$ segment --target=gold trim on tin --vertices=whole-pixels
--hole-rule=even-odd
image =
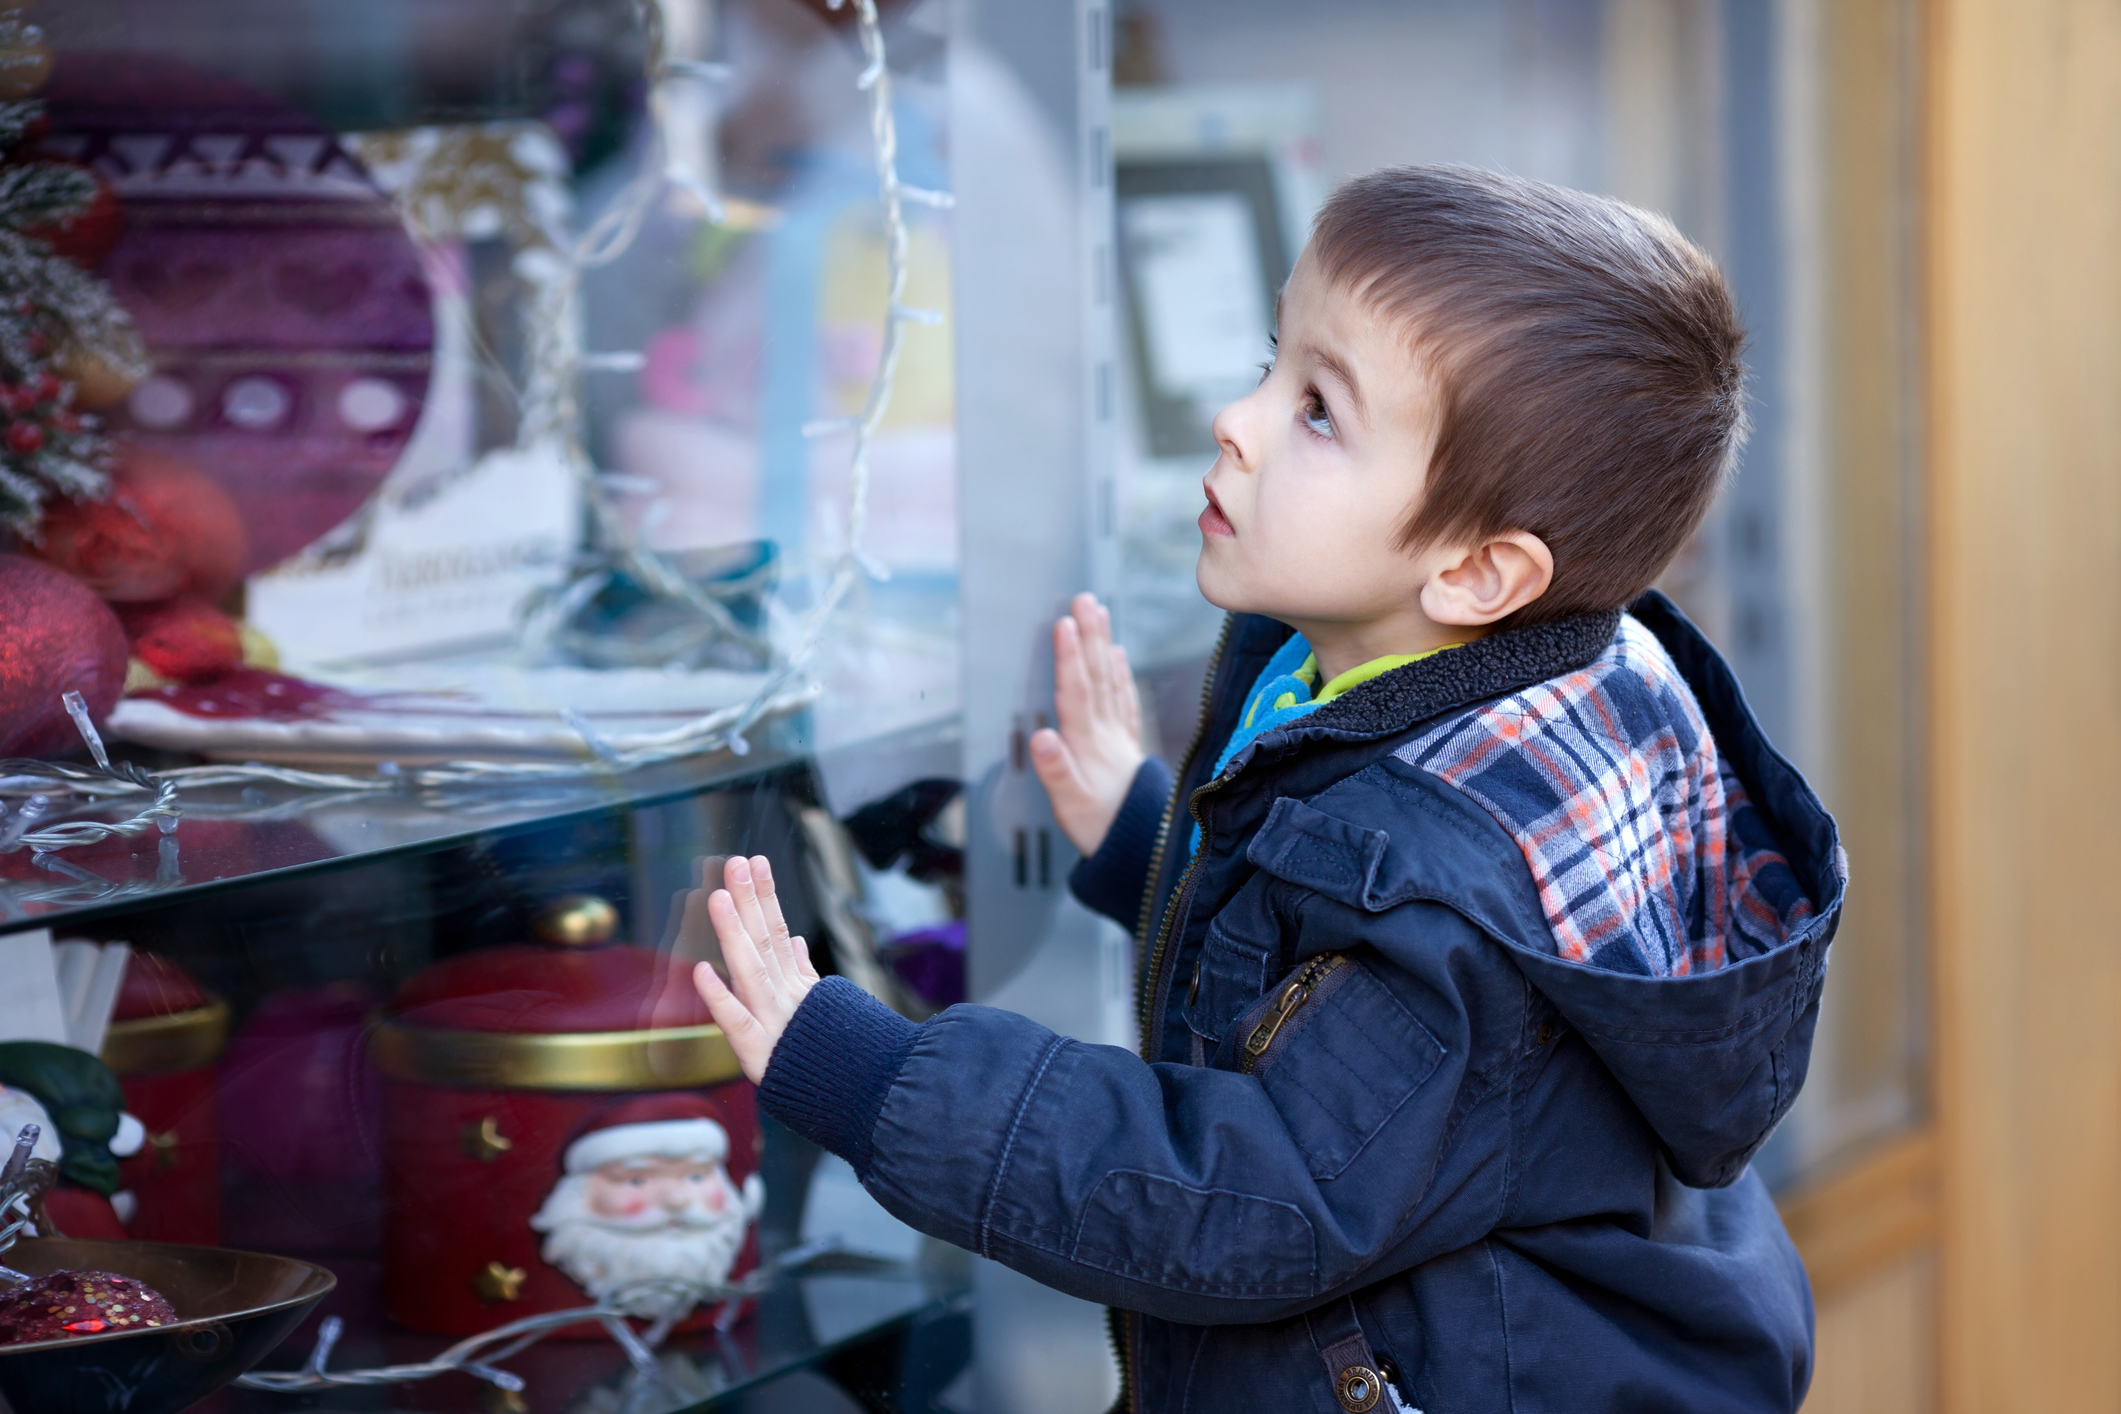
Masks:
[[[229,1006],[222,998],[210,996],[203,1006],[172,1014],[110,1022],[99,1056],[118,1075],[155,1071],[183,1071],[214,1063],[225,1046],[229,1028]]]
[[[660,1089],[718,1084],[741,1077],[741,1067],[720,1028],[714,1025],[592,1033],[515,1033],[444,1030],[385,1020],[376,1028],[371,1045],[372,1062],[386,1077],[432,1084],[481,1088],[568,1090]]]

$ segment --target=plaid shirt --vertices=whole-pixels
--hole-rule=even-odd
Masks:
[[[1398,757],[1441,778],[1482,805],[1517,842],[1529,867],[1561,957],[1602,968],[1663,977],[1706,971],[1774,948],[1810,917],[1812,906],[1736,775],[1724,764],[1691,691],[1656,637],[1629,615],[1610,645],[1591,665],[1455,716],[1399,750]]]

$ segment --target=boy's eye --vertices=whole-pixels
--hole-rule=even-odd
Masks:
[[[1322,399],[1315,390],[1307,394],[1302,409],[1302,420],[1305,427],[1316,435],[1330,439],[1335,434],[1331,416]]]

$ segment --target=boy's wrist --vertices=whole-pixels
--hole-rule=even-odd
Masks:
[[[1121,805],[1097,849],[1078,862],[1068,879],[1072,893],[1088,908],[1124,922],[1131,922],[1147,877],[1147,865],[1172,787],[1171,771],[1160,758],[1148,756],[1138,766]]]
[[[760,1107],[798,1133],[847,1160],[859,1175],[866,1175],[871,1163],[870,1141],[876,1120],[920,1029],[842,977],[831,976],[812,986],[780,1035],[758,1089]]]

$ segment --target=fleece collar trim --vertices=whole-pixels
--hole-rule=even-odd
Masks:
[[[1446,712],[1502,696],[1588,666],[1602,654],[1620,628],[1620,609],[1566,617],[1500,633],[1397,667],[1355,687],[1262,741],[1327,734],[1344,739],[1365,739],[1399,733]]]

